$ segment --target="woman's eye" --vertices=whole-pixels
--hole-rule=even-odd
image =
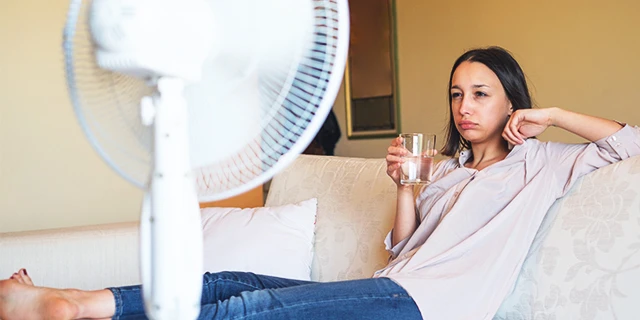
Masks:
[[[478,97],[483,97],[487,96],[487,94],[483,92],[479,91],[474,93],[476,94],[475,95]]]
[[[453,92],[455,93],[451,93],[451,98],[456,99],[454,98],[459,98],[461,95],[461,93],[457,92]]]

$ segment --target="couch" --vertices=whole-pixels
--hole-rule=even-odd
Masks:
[[[634,157],[598,170],[582,178],[566,196],[556,201],[543,222],[526,259],[512,293],[506,299],[494,319],[640,319],[640,157]],[[318,281],[330,281],[367,277],[385,265],[388,256],[381,241],[392,226],[395,205],[395,186],[386,175],[384,160],[303,155],[272,180],[265,206],[275,206],[297,202],[314,197],[318,199],[314,251],[311,278]],[[138,260],[138,224],[134,222],[116,224],[0,234],[0,275],[7,276],[24,266],[37,284],[55,287],[72,287],[92,289],[139,283]]]

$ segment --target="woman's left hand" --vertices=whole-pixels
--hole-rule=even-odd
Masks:
[[[551,109],[520,109],[513,112],[504,129],[502,135],[505,140],[514,145],[524,143],[525,139],[538,135],[545,131],[548,127],[552,125],[551,113]]]

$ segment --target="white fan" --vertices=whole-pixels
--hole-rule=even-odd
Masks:
[[[341,82],[347,54],[349,27],[347,0],[99,0],[87,1],[75,0],[71,2],[64,36],[64,45],[69,92],[80,124],[94,148],[111,167],[128,181],[145,190],[141,219],[141,271],[146,314],[153,319],[192,319],[198,317],[202,280],[202,239],[198,201],[213,201],[233,196],[259,186],[292,161],[311,142],[331,108]]]

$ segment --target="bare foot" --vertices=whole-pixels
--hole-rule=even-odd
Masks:
[[[21,269],[12,275],[9,280],[0,281],[0,320],[57,319],[109,319],[113,316],[115,309],[115,300],[110,290],[85,291],[72,289],[57,289],[34,286],[30,277],[25,269]]]
[[[24,279],[19,280],[12,276],[12,279],[0,281],[0,319],[6,320],[55,319],[73,319],[77,318],[78,312],[78,307],[66,297],[63,291],[49,288],[36,287],[31,284],[21,283]]]

